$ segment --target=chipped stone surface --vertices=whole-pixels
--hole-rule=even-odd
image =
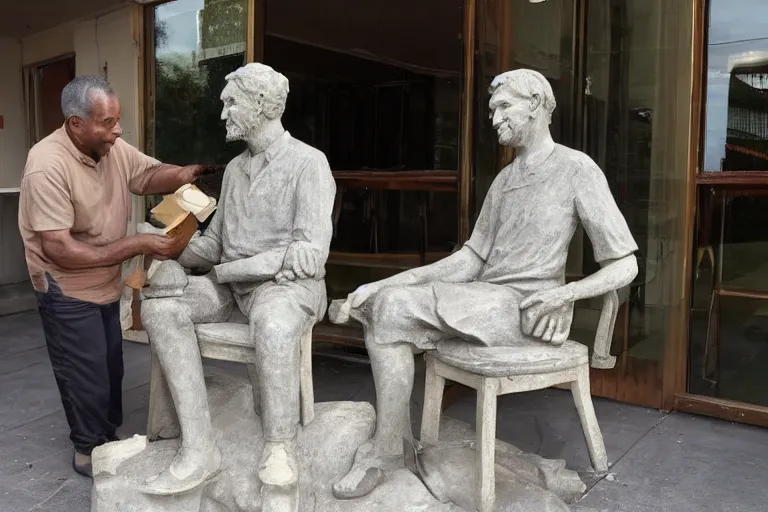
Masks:
[[[257,473],[258,460],[264,441],[258,416],[254,412],[250,383],[244,379],[227,376],[214,376],[206,379],[216,443],[222,454],[223,469],[215,479],[202,487],[181,495],[162,497],[144,494],[141,490],[145,478],[170,462],[179,446],[179,439],[146,443],[143,435],[95,448],[93,455],[94,480],[91,512],[187,512],[191,510],[207,512],[258,512],[264,510]],[[298,434],[297,460],[300,468],[299,491],[299,511],[304,512],[358,512],[372,510],[399,512],[461,512],[471,500],[474,457],[472,447],[459,441],[473,440],[474,434],[467,424],[445,418],[441,434],[447,445],[429,450],[425,459],[430,469],[438,471],[449,485],[451,502],[442,503],[436,499],[419,478],[405,468],[397,470],[369,495],[355,500],[337,500],[332,495],[331,484],[350,468],[356,447],[372,434],[375,416],[373,408],[368,402],[328,402],[316,404],[316,419]],[[497,441],[497,474],[498,512],[564,512],[569,509],[563,500],[573,501],[585,488],[574,471],[564,470],[564,461],[551,461],[532,455],[526,455],[508,444]],[[545,490],[544,485],[549,485],[553,492]]]

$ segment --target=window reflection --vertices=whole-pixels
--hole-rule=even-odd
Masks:
[[[700,192],[699,209],[701,217],[693,289],[691,324],[690,382],[689,389],[693,393],[763,405],[768,405],[768,392],[765,388],[765,364],[768,359],[768,298],[768,228],[765,224],[752,222],[768,209],[768,195],[754,196],[755,191],[703,187]]]
[[[768,29],[764,21],[768,15],[768,3],[761,0],[710,0],[708,58],[706,123],[704,171],[733,171],[768,170]]]
[[[203,163],[225,164],[242,150],[242,145],[226,143],[224,123],[220,119],[221,110],[220,93],[224,86],[226,75],[244,64],[247,33],[247,0],[177,0],[156,7],[154,33],[155,52],[154,87],[154,123],[149,126],[149,148],[160,161],[178,164]]]
[[[266,5],[266,31],[264,61],[287,75],[291,82],[291,93],[284,120],[295,136],[325,152],[333,170],[393,170],[458,169],[458,126],[461,47],[462,1],[439,2],[435,0],[424,2],[395,1],[349,2],[334,0],[307,2],[300,0],[267,0]],[[439,10],[441,15],[437,20],[433,13]]]
[[[266,0],[264,62],[288,76],[291,88],[283,122],[293,136],[325,152],[336,179],[338,192],[334,216],[334,234],[328,268],[328,286],[331,297],[342,296],[373,277],[371,267],[393,272],[445,256],[457,245],[458,214],[455,187],[458,166],[463,0],[393,1],[348,2],[341,0]],[[453,190],[437,192],[429,177],[440,175],[453,180]]]
[[[574,0],[552,0],[541,3],[535,3],[511,0],[489,0],[478,3],[480,25],[479,29],[480,51],[477,67],[477,84],[476,123],[474,159],[475,163],[474,216],[478,215],[483,201],[490,186],[497,173],[511,160],[511,150],[499,147],[496,133],[489,120],[489,99],[488,88],[495,76],[506,71],[522,68],[534,69],[544,75],[552,87],[557,103],[550,128],[554,141],[573,147],[573,107],[572,102],[574,82],[573,41],[574,15]]]
[[[691,310],[689,389],[691,393],[761,405],[768,405],[764,367],[768,358],[768,350],[764,350],[768,326],[768,267],[765,255],[768,248],[768,230],[765,223],[757,222],[768,209],[768,189],[732,181],[727,185],[708,185],[702,178],[697,187],[697,210]],[[710,5],[704,171],[768,171],[768,31],[763,20],[768,13],[768,4],[757,0],[710,0]]]

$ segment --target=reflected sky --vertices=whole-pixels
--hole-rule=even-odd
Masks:
[[[165,46],[157,49],[157,55],[160,56],[171,53],[190,53],[198,50],[198,24],[197,19],[198,11],[203,9],[205,0],[178,0],[158,6],[155,11],[156,23],[165,23],[167,38]]]
[[[708,58],[705,152],[704,170],[720,170],[720,160],[724,158],[728,116],[728,91],[730,71],[734,65],[740,62],[768,63],[768,0],[711,0]]]

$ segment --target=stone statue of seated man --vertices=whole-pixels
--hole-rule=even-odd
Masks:
[[[569,335],[575,301],[604,294],[628,285],[637,275],[636,244],[612,196],[603,172],[587,155],[555,143],[548,128],[556,105],[552,89],[542,74],[531,70],[521,69],[501,74],[492,81],[490,108],[500,144],[517,148],[516,159],[499,173],[488,192],[470,239],[460,250],[439,262],[404,272],[381,281],[359,287],[337,310],[331,310],[331,320],[346,323],[350,315],[363,323],[377,394],[377,420],[375,433],[369,441],[359,447],[351,471],[333,485],[336,498],[355,498],[371,493],[387,472],[403,464],[403,439],[411,439],[409,405],[414,373],[414,352],[435,349],[445,340],[463,340],[477,346],[508,346],[538,344],[562,344]],[[580,222],[591,241],[601,270],[577,282],[565,284],[565,266],[569,244]]]
[[[327,305],[324,271],[332,235],[332,211],[336,187],[325,154],[293,138],[280,123],[289,90],[288,78],[266,66],[254,62],[228,75],[221,97],[228,141],[246,141],[248,148],[229,163],[224,174],[218,209],[203,235],[195,235],[177,261],[163,261],[150,277],[150,286],[144,290],[141,318],[163,370],[178,414],[182,437],[181,447],[169,467],[147,480],[148,493],[171,494],[187,491],[201,485],[218,472],[222,458],[215,445],[205,387],[201,357],[194,328],[194,324],[224,322],[237,315],[248,321],[250,340],[256,349],[262,428],[266,441],[259,470],[260,481],[274,485],[288,485],[296,481],[295,444],[300,415],[299,378],[300,341],[302,334],[324,315]],[[184,268],[210,271],[202,276],[189,275]]]

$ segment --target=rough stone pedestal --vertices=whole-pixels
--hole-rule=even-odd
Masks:
[[[223,462],[222,471],[210,482],[186,494],[173,496],[150,496],[141,491],[143,480],[167,467],[179,446],[179,439],[148,443],[144,435],[102,446],[93,451],[94,483],[92,493],[92,512],[268,512],[268,504],[263,502],[257,471],[263,444],[260,422],[254,411],[250,385],[246,380],[222,376],[206,378],[213,424]],[[297,455],[300,477],[298,484],[299,512],[358,512],[371,510],[401,512],[458,512],[471,509],[474,472],[474,453],[471,443],[456,442],[475,438],[470,426],[445,417],[440,439],[448,444],[426,450],[422,459],[427,470],[437,473],[447,493],[441,497],[445,502],[436,499],[419,478],[406,469],[398,470],[372,493],[364,498],[346,501],[336,500],[331,493],[331,484],[350,469],[357,446],[370,437],[374,428],[375,412],[368,402],[330,402],[315,404],[316,419],[299,434]],[[566,503],[578,497],[585,487],[575,473],[564,469],[563,461],[551,461],[525,454],[505,443],[497,442],[497,510],[507,512],[568,512]]]

